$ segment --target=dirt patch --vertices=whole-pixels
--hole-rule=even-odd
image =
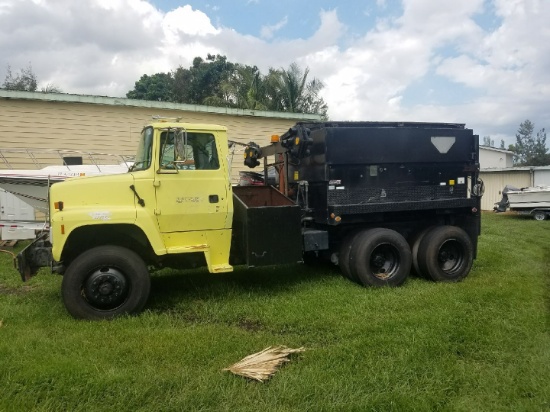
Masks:
[[[21,295],[30,292],[35,287],[28,285],[24,285],[20,287],[13,287],[2,284],[0,284],[0,295]]]
[[[243,319],[239,321],[237,325],[241,328],[247,331],[254,332],[261,330],[264,326],[258,321],[247,319]]]

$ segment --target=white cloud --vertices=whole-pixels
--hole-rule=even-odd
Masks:
[[[289,16],[270,26],[263,27],[260,37],[242,34],[237,29],[213,24],[208,14],[213,7],[197,10],[186,4],[165,14],[144,0],[98,0],[74,1],[0,0],[0,46],[3,61],[15,70],[31,64],[42,84],[52,83],[71,93],[123,96],[141,75],[174,70],[178,65],[189,66],[194,57],[214,53],[224,54],[231,61],[258,66],[265,73],[269,67],[287,67],[294,60],[324,82],[323,96],[328,103],[330,118],[352,120],[416,120],[465,122],[481,135],[512,135],[521,121],[528,117],[541,127],[550,125],[550,30],[547,25],[550,15],[550,2],[545,0],[463,0],[452,4],[438,0],[402,0],[402,15],[391,18],[380,13],[375,27],[365,28],[361,37],[347,37],[348,27],[340,20],[337,10],[318,10],[319,26],[310,37],[289,39],[278,34],[291,21]],[[410,98],[411,84],[428,84],[425,95],[433,102],[441,95],[453,96],[455,88],[472,91],[470,99],[436,104]],[[492,12],[496,28],[489,30],[478,25],[479,17]],[[377,0],[373,13],[389,10],[390,2]],[[434,76],[445,79],[448,90],[440,90]],[[258,8],[261,2],[250,0]]]
[[[3,1],[0,1],[0,15],[4,14],[8,14],[11,11],[12,5],[9,1],[5,0],[1,0]]]
[[[193,10],[191,6],[186,5],[169,12],[165,15],[162,24],[166,37],[178,36],[179,33],[191,36],[203,36],[220,33],[211,23],[210,20],[206,14],[198,10]]]
[[[506,143],[512,143],[512,134],[522,121],[527,118],[533,120],[538,128],[550,124],[550,114],[546,109],[550,101],[550,32],[546,27],[550,12],[550,2],[542,0],[506,1],[496,0],[495,5],[497,14],[502,17],[502,24],[492,32],[486,33],[480,38],[479,45],[463,51],[461,55],[443,60],[437,72],[453,81],[481,91],[481,96],[462,111],[477,123],[489,134],[492,129],[502,134],[506,127],[510,137]]]
[[[266,26],[262,26],[260,34],[262,38],[266,39],[270,39],[273,38],[274,34],[284,27],[288,22],[288,18],[286,15],[282,20],[277,23],[273,25]]]

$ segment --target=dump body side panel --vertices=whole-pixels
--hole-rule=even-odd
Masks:
[[[258,266],[280,264],[295,263],[302,260],[302,241],[300,220],[301,214],[300,207],[271,186],[244,186],[233,188],[234,209],[232,257],[236,263],[245,263],[249,266]]]

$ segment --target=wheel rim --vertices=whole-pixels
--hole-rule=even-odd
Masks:
[[[453,239],[449,239],[440,247],[438,255],[438,261],[440,269],[447,274],[451,275],[461,268],[464,262],[465,256],[465,252],[463,247],[458,241]]]
[[[397,271],[400,265],[399,252],[395,247],[389,244],[381,244],[374,249],[370,257],[370,267],[374,276],[382,280],[386,280],[392,277]]]
[[[540,221],[545,220],[545,214],[541,212],[538,212],[534,214],[534,216],[535,220],[536,220]]]
[[[84,284],[82,289],[83,295],[90,305],[101,310],[111,310],[120,306],[126,299],[128,295],[128,285],[125,276],[118,269],[110,267],[102,267],[95,270],[89,275]]]

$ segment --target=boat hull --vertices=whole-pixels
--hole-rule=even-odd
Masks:
[[[529,187],[521,190],[513,191],[508,191],[507,194],[509,206],[511,210],[526,209],[550,208],[550,187]]]

